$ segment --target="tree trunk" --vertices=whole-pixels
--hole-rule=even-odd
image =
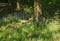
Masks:
[[[40,19],[39,18],[42,13],[41,6],[41,4],[39,4],[38,0],[34,0],[34,9],[35,19],[37,23]]]
[[[19,0],[17,0],[16,10],[20,10],[20,5]]]

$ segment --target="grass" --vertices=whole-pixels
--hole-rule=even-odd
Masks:
[[[5,18],[1,20],[0,21],[0,41],[60,41],[60,29],[59,22],[54,20],[54,21],[47,23],[49,24],[45,23],[42,23],[38,24],[34,22],[29,23],[31,24],[26,24],[22,26],[18,24],[21,23],[22,19],[9,18]]]

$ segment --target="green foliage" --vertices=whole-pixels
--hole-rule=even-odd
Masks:
[[[50,22],[47,26],[47,28],[50,29],[48,30],[52,32],[57,31],[60,29],[59,23],[56,21],[52,21],[54,22]]]
[[[55,41],[55,37],[57,37],[60,36],[59,33],[60,33],[59,30],[60,30],[60,26],[59,26],[57,21],[53,21],[48,23],[49,24],[39,23],[39,24],[35,22],[31,22],[30,24],[26,24],[22,26],[21,25],[18,25],[18,27],[16,27],[17,26],[17,23],[21,23],[21,22],[19,22],[19,21],[22,21],[21,19],[18,21],[18,22],[15,22],[14,26],[13,24],[15,20],[14,21],[12,21],[12,23],[9,22],[10,21],[9,19],[2,21],[1,23],[4,23],[5,22],[5,24],[4,24],[5,26],[1,25],[1,27],[0,27],[0,41],[35,41],[36,39],[37,41]],[[12,24],[12,25],[9,26],[6,25]],[[56,40],[57,41],[60,39]],[[9,21],[8,20],[9,20]],[[9,23],[8,22],[9,22]],[[6,24],[7,23],[7,24]],[[57,39],[57,38],[56,39]]]
[[[7,14],[5,14],[2,12],[2,13],[0,13],[0,15],[4,18],[0,20],[0,41],[60,41],[60,19],[59,18],[60,18],[60,10],[59,9],[60,8],[60,1],[59,0],[45,0],[43,1],[43,0],[41,0],[42,1],[42,10],[43,10],[43,16],[46,17],[46,20],[49,22],[45,23],[46,21],[45,22],[39,22],[38,24],[37,22],[30,22],[30,24],[24,24],[24,25],[23,24],[22,25],[20,24],[22,20],[24,20],[24,19],[28,19],[30,15],[29,14],[27,15],[26,18],[25,17],[24,15],[26,15],[27,13],[32,13],[33,12],[33,4],[34,4],[34,0],[29,0],[27,1],[27,0],[21,0],[21,1],[18,1],[22,3],[23,6],[22,7],[25,8],[23,10],[21,9],[21,10],[23,13],[21,13],[22,15],[20,15],[20,17],[19,17],[20,12],[17,12],[17,14],[16,13],[12,13],[11,16],[10,13],[8,15]],[[11,3],[11,7],[9,6],[13,10],[14,9],[15,10],[16,7],[15,6],[16,6],[16,2],[17,0],[11,0],[9,1]],[[9,16],[5,18],[5,15],[7,16]],[[51,22],[48,20],[51,19]],[[23,7],[25,5],[26,7]],[[26,14],[23,14],[23,13],[26,13]],[[38,0],[39,2],[40,0]],[[9,8],[8,10],[10,10]],[[6,8],[7,9],[7,7]],[[5,12],[5,10],[4,11]],[[52,20],[52,19],[54,19]],[[1,0],[2,1],[2,0]],[[27,6],[26,5],[27,5]],[[11,7],[12,7],[12,8]],[[2,14],[3,13],[3,14]],[[23,16],[22,16],[23,15]],[[29,16],[28,16],[29,15]],[[32,16],[32,15],[31,15]],[[3,16],[4,16],[4,17]],[[55,19],[55,20],[54,20]]]
[[[27,13],[32,13],[33,12],[33,8],[31,7],[26,6],[28,7],[24,8],[24,12]]]

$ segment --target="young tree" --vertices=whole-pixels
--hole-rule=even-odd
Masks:
[[[17,0],[16,5],[16,10],[20,10],[20,2],[19,4],[20,0]]]
[[[40,19],[40,15],[42,14],[41,6],[41,3],[37,1],[40,1],[38,0],[34,0],[34,9],[35,19],[37,23]]]

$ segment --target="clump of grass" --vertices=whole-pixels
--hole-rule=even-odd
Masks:
[[[53,21],[48,24],[47,25],[47,29],[52,32],[57,32],[60,28],[58,21]]]

